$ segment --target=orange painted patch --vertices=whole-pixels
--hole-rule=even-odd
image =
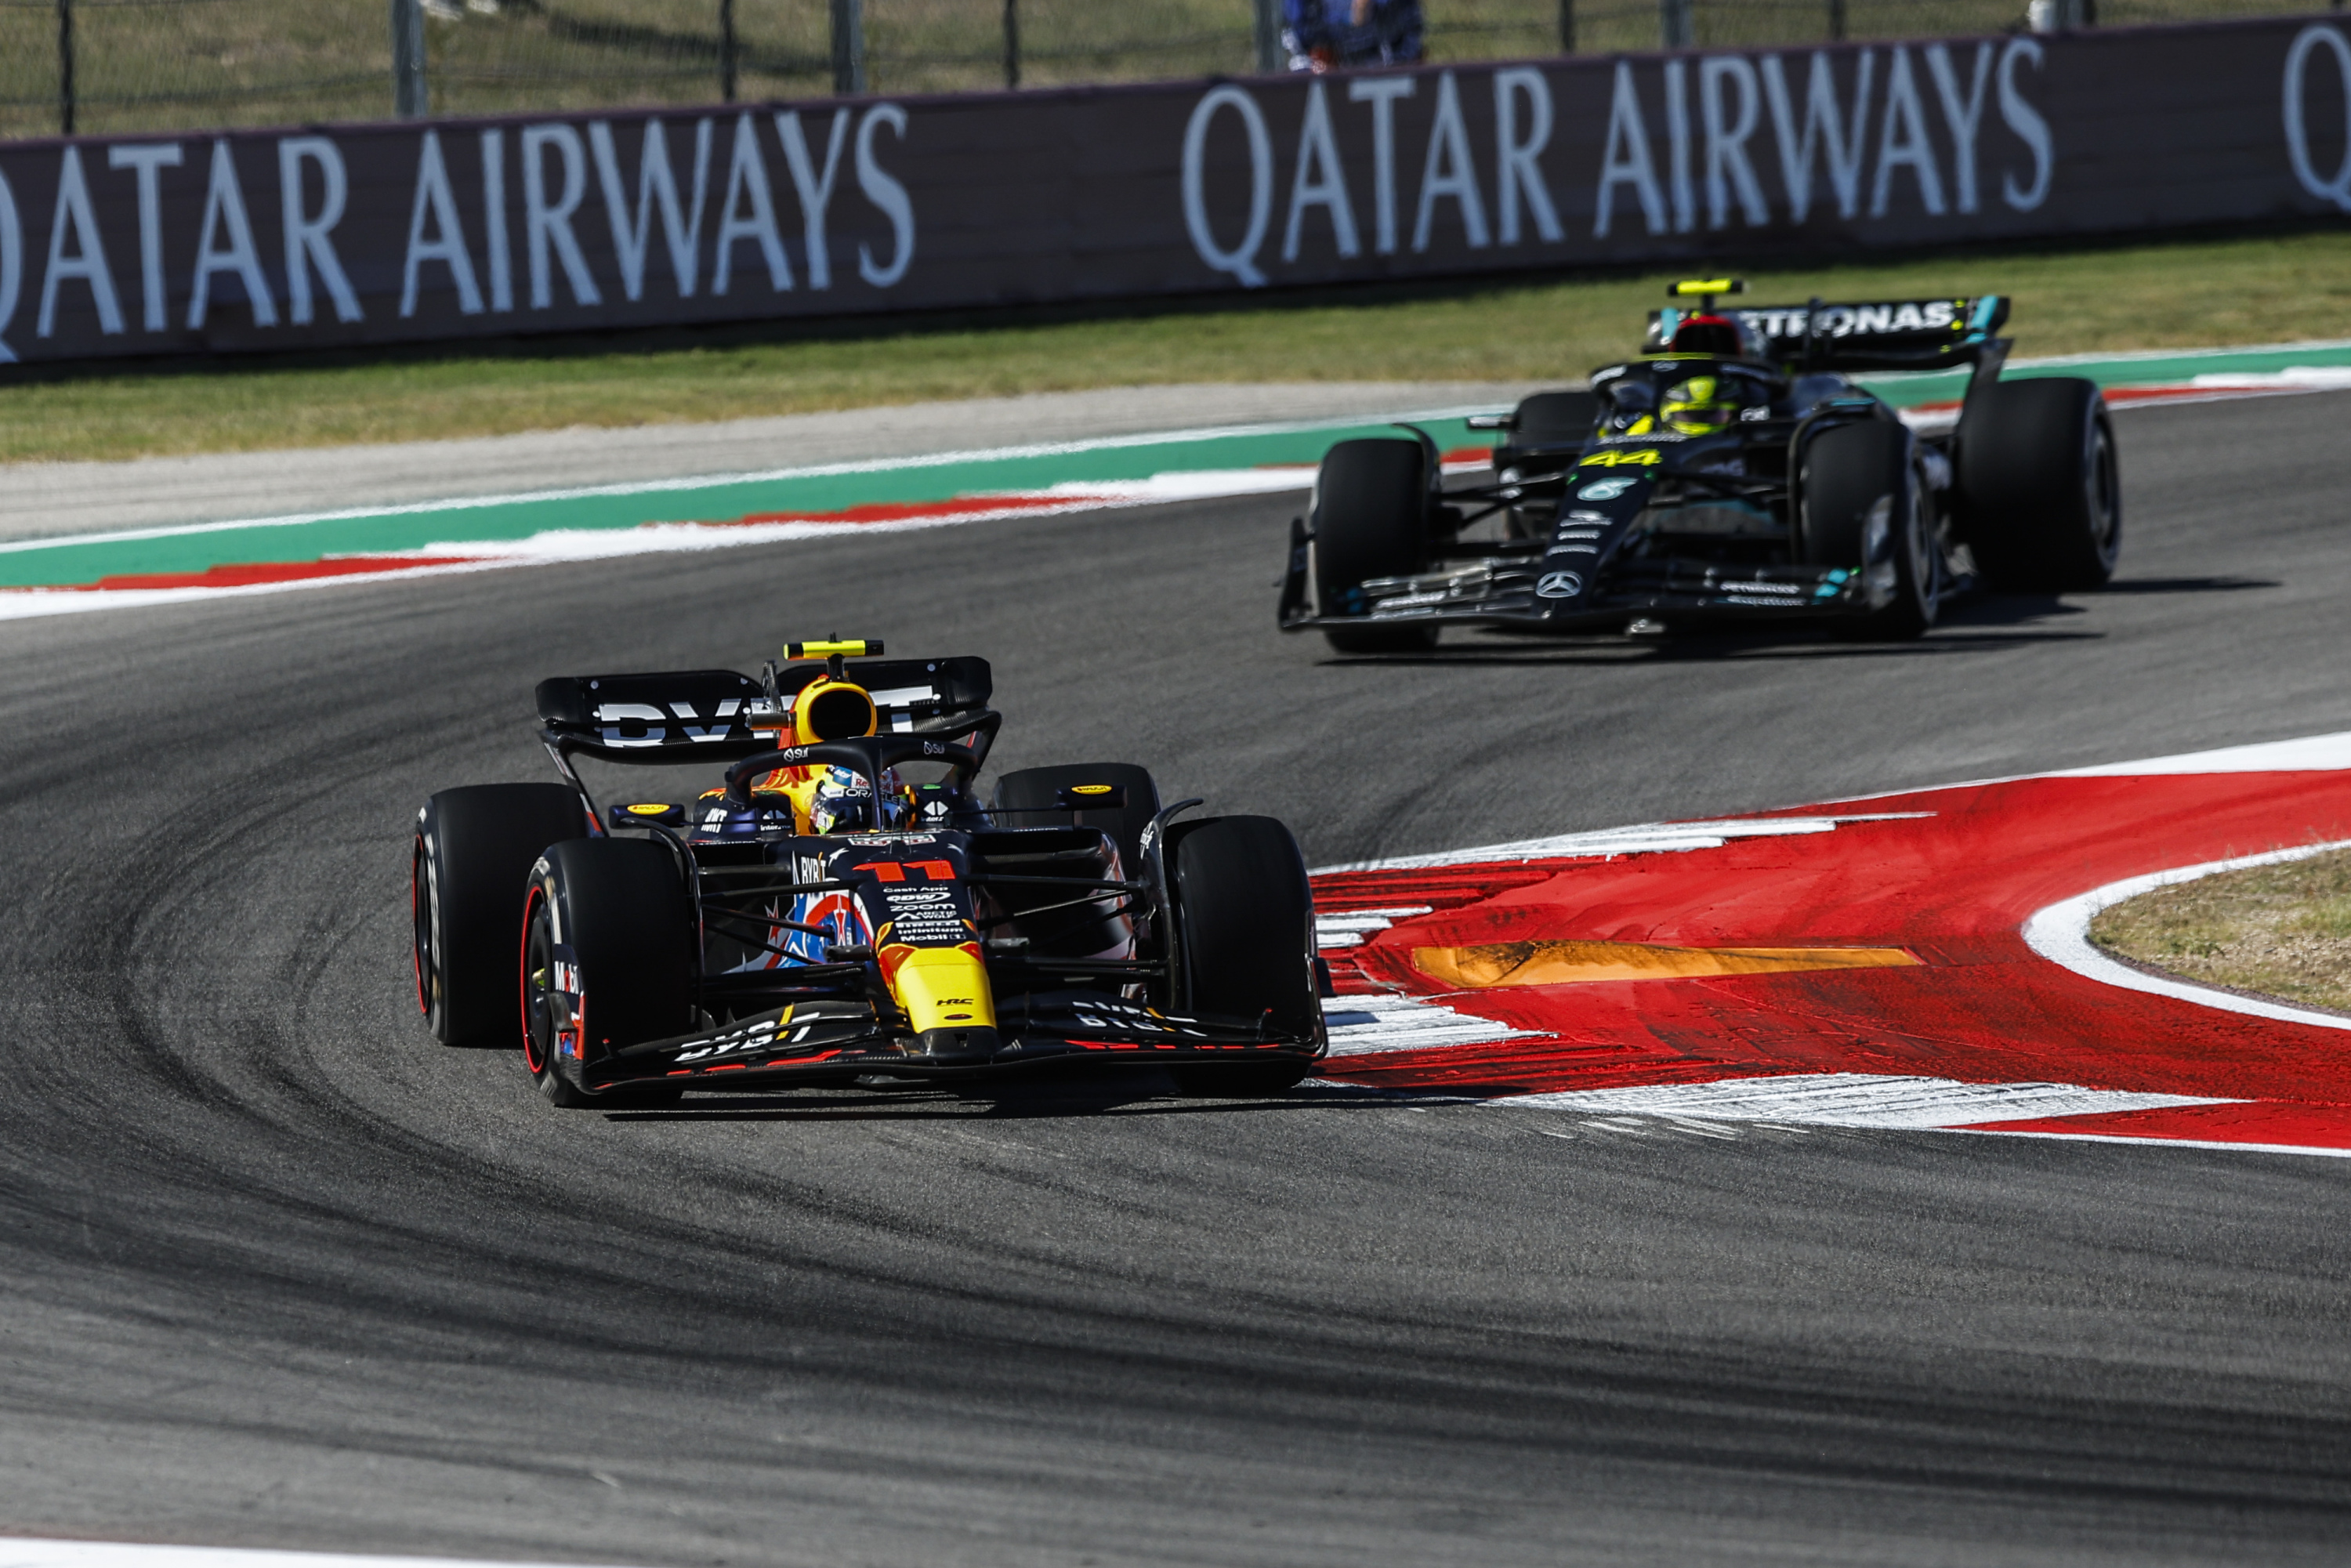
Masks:
[[[1463,988],[1537,986],[1917,966],[1921,960],[1900,947],[1707,948],[1599,941],[1531,941],[1447,947],[1414,947],[1413,967],[1441,983]]]

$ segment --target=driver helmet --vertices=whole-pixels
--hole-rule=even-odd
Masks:
[[[1668,351],[1741,358],[1756,358],[1756,344],[1743,322],[1735,318],[1712,313],[1697,314],[1679,322],[1672,336]]]
[[[1660,421],[1667,429],[1685,434],[1709,434],[1722,430],[1738,419],[1741,402],[1737,394],[1737,383],[1729,378],[1697,374],[1671,386],[1666,391],[1659,411]]]
[[[809,804],[810,831],[820,835],[838,831],[899,831],[908,826],[913,815],[912,791],[904,786],[894,768],[884,769],[879,781],[881,795],[878,815],[871,810],[875,790],[858,771],[843,767],[829,767],[819,779]]]

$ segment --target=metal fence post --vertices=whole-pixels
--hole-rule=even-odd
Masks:
[[[1018,0],[1004,0],[1003,17],[1005,84],[1008,90],[1019,89],[1020,83],[1020,49],[1018,12]]]
[[[59,115],[61,134],[73,134],[76,130],[77,100],[75,78],[74,29],[71,0],[57,0],[59,90]]]
[[[1561,52],[1566,54],[1576,53],[1576,25],[1573,0],[1559,0],[1558,28]]]
[[[1659,0],[1660,34],[1661,47],[1667,48],[1688,47],[1694,43],[1691,11],[1691,0]]]
[[[834,91],[844,94],[862,93],[866,90],[866,81],[862,0],[831,0],[831,42]]]
[[[1254,0],[1254,42],[1257,71],[1272,74],[1281,69],[1283,63],[1280,52],[1279,0]]]
[[[721,86],[723,102],[735,102],[737,97],[738,82],[738,45],[734,0],[719,0]]]
[[[1843,41],[1847,37],[1847,0],[1828,0],[1828,32],[1831,41]]]
[[[421,0],[391,0],[390,18],[392,37],[394,110],[396,116],[406,119],[421,118],[429,114],[425,47]]]

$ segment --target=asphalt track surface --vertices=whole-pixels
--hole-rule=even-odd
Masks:
[[[554,1113],[531,1092],[515,1053],[438,1049],[415,1020],[405,946],[409,816],[435,787],[538,776],[529,687],[549,673],[752,663],[784,637],[839,631],[995,660],[1007,763],[1129,758],[1220,808],[1284,815],[1319,863],[2351,728],[2339,439],[2351,398],[2316,395],[2121,415],[2131,530],[2117,585],[2065,601],[1987,601],[1917,645],[1526,643],[1480,638],[1413,664],[1344,663],[1270,627],[1283,497],[371,586],[2,625],[0,906],[0,1526],[9,1532],[682,1564],[2186,1562],[2336,1560],[2351,1536],[2351,1162],[1914,1134],[1625,1123],[1305,1092],[1274,1103],[1184,1102],[1148,1078],[953,1096],[815,1092],[641,1116]]]

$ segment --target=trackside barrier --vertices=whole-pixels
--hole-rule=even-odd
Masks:
[[[1207,293],[1348,281],[2141,232],[2351,213],[2351,41],[2344,23],[2299,19],[1792,49],[1706,50],[1308,78],[1275,77],[1002,94],[843,99],[654,112],[327,126],[205,136],[71,138],[0,145],[0,363],[382,343],[548,331]]]

